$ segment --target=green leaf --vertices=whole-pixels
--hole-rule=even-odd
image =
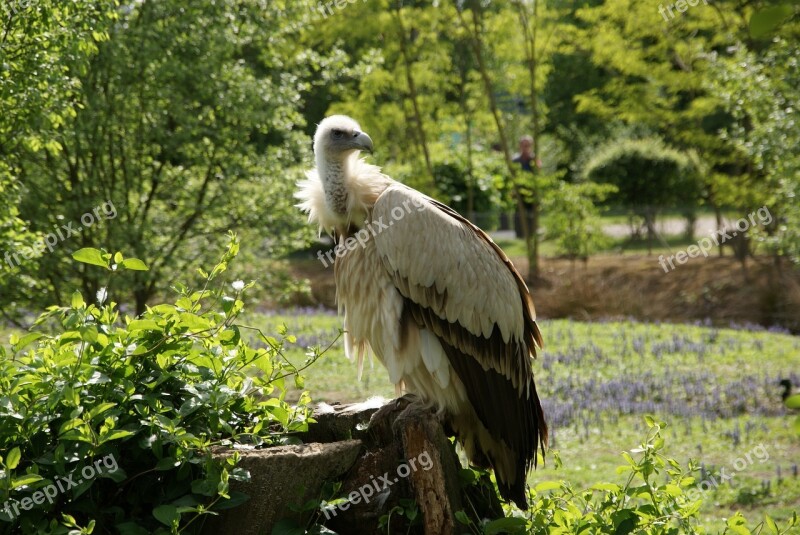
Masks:
[[[170,527],[181,518],[177,510],[177,506],[166,504],[168,505],[160,505],[153,510],[153,516],[162,523]]]
[[[45,336],[41,333],[35,332],[31,332],[19,338],[16,342],[12,342],[14,352],[17,352],[21,350],[31,343]]]
[[[11,488],[14,489],[34,483],[42,480],[43,478],[37,474],[27,474],[19,478],[11,479]]]
[[[129,478],[126,473],[122,468],[118,467],[114,470],[104,470],[99,476],[110,479],[116,483],[121,483]]]
[[[230,492],[230,499],[219,502],[214,506],[214,510],[221,510],[232,509],[250,500],[250,496],[242,492]]]
[[[88,416],[89,420],[91,420],[97,416],[116,406],[116,403],[109,402],[105,402],[98,405],[94,407],[89,411]]]
[[[633,516],[620,522],[615,531],[615,535],[627,535],[633,531],[636,527],[638,522],[638,517]]]
[[[790,4],[782,4],[782,5],[766,7],[757,11],[750,17],[749,28],[751,36],[755,38],[759,38],[764,37],[776,30],[782,23],[792,16],[794,10]]]
[[[94,248],[82,248],[72,254],[73,259],[80,262],[92,265],[103,267],[108,269],[108,262],[104,257],[102,251]]]
[[[751,531],[746,527],[746,520],[738,511],[735,515],[728,519],[727,524],[727,529],[734,533],[741,535],[751,535]]]
[[[18,467],[21,458],[21,452],[19,448],[15,446],[8,454],[6,458],[6,467],[12,470]]]
[[[555,490],[561,488],[561,481],[545,481],[536,485],[533,489],[537,492],[543,492],[551,490]]]
[[[457,520],[461,523],[465,525],[470,525],[471,522],[469,518],[466,513],[462,510],[455,512],[455,516]]]
[[[166,457],[159,460],[154,470],[161,471],[167,471],[173,469],[180,464],[174,457]]]
[[[130,258],[124,260],[121,264],[123,268],[130,270],[141,271],[148,271],[149,267],[141,260],[136,258]]]
[[[144,319],[130,321],[128,325],[128,331],[147,330],[160,330],[160,326],[154,320]]]
[[[119,429],[113,430],[106,434],[100,435],[100,445],[110,441],[117,440],[131,436],[136,434],[130,431]]]
[[[80,292],[76,291],[72,294],[71,301],[71,307],[76,309],[81,308],[85,305],[85,303]]]
[[[596,490],[612,492],[620,492],[621,488],[619,485],[610,483],[597,483],[591,487],[592,490]]]
[[[212,329],[211,328],[215,325],[207,319],[188,312],[180,313],[181,325],[193,330],[203,331]]]
[[[87,342],[92,343],[96,342],[98,337],[98,333],[97,328],[93,325],[86,327],[80,327],[79,331],[81,335],[81,339]]]
[[[779,530],[778,527],[775,522],[769,515],[765,515],[765,520],[764,522],[767,529],[768,529],[769,533],[777,535],[779,534]]]

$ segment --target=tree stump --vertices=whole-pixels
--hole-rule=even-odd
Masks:
[[[310,513],[295,512],[290,508],[320,497],[325,482],[340,481],[341,487],[335,498],[345,498],[344,502],[323,507],[317,514],[317,521],[342,535],[376,535],[386,533],[386,527],[381,528],[381,519],[388,523],[391,532],[439,535],[469,533],[469,528],[456,521],[456,513],[463,510],[477,523],[484,517],[495,518],[503,514],[497,497],[489,484],[461,487],[459,473],[461,466],[453,444],[432,411],[419,409],[405,397],[390,402],[379,409],[375,403],[347,405],[322,405],[314,415],[316,422],[300,439],[313,442],[309,444],[240,452],[243,458],[240,465],[251,472],[251,483],[232,482],[230,490],[247,493],[252,499],[243,506],[221,512],[220,517],[210,520],[203,533],[245,535],[270,533],[277,521],[294,518],[300,526],[306,524]],[[418,515],[401,514],[398,510],[414,511],[412,503],[417,503]],[[216,455],[230,455],[230,450]]]

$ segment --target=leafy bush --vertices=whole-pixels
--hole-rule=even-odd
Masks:
[[[556,242],[558,252],[572,259],[580,259],[587,260],[590,255],[610,245],[610,238],[604,233],[599,208],[596,203],[603,201],[614,190],[614,186],[585,181],[576,183],[570,183],[558,180],[555,188],[545,198],[544,205],[549,215],[546,227],[546,237]]]
[[[685,154],[669,147],[660,138],[645,138],[643,139],[617,139],[601,147],[586,163],[583,172],[584,178],[600,183],[610,184],[616,187],[616,193],[609,197],[610,202],[627,206],[636,214],[644,218],[651,241],[654,236],[655,219],[659,211],[666,207],[696,205],[700,196],[700,183],[692,159]]]
[[[646,439],[636,449],[621,453],[626,463],[617,469],[618,473],[626,475],[624,485],[602,481],[583,491],[574,491],[567,482],[549,481],[538,483],[531,491],[530,508],[526,515],[502,519],[509,526],[508,533],[597,533],[623,535],[630,533],[654,535],[705,534],[706,530],[698,524],[700,507],[706,497],[697,475],[699,468],[693,460],[685,467],[664,454],[665,440],[661,432],[667,425],[648,416],[645,420],[648,427]],[[738,512],[729,517],[721,534],[792,534],[798,522],[796,515],[783,530],[768,516],[752,531],[748,529],[746,519]],[[483,533],[499,533],[503,531],[484,529]]]
[[[239,248],[233,235],[226,252],[210,273],[201,272],[206,285],[194,290],[176,282],[177,302],[149,307],[141,317],[133,318],[121,313],[106,287],[99,290],[95,305],[76,292],[69,307],[52,307],[37,320],[35,330],[21,337],[12,336],[10,351],[0,347],[0,504],[0,533],[108,533],[136,534],[197,532],[205,515],[242,503],[246,496],[228,491],[229,480],[246,480],[250,475],[236,467],[237,457],[224,461],[211,457],[212,448],[242,441],[257,445],[285,442],[291,433],[307,429],[309,396],[304,392],[295,408],[285,401],[285,380],[293,376],[302,388],[297,369],[282,357],[283,346],[295,341],[284,333],[275,339],[253,329],[257,344],[248,343],[247,328],[235,322],[243,309],[242,293],[253,285],[238,281],[226,289],[217,283]],[[147,269],[141,261],[93,249],[82,249],[73,256],[78,260],[106,268],[109,280],[123,270]],[[45,334],[47,325],[55,325],[56,334]]]

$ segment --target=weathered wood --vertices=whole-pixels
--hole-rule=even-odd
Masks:
[[[369,425],[369,434],[364,438],[365,450],[342,484],[342,495],[349,495],[377,481],[380,491],[366,503],[362,500],[327,523],[335,531],[356,535],[369,535],[382,533],[377,527],[381,516],[386,515],[405,498],[415,500],[422,514],[421,525],[415,526],[411,533],[423,533],[427,535],[447,535],[458,532],[454,513],[462,509],[459,487],[458,472],[460,465],[452,444],[446,436],[438,420],[430,411],[416,409],[405,400],[396,400],[388,403],[373,415]],[[392,515],[391,532],[407,530],[408,520],[399,515]]]
[[[417,459],[426,454],[431,459],[432,465],[430,469],[411,471],[410,481],[416,501],[423,513],[423,530],[426,535],[435,535],[456,533],[457,522],[454,514],[462,508],[458,480],[458,461],[455,457],[451,445],[444,434],[440,424],[430,412],[415,413],[397,421],[397,429],[400,434],[405,458],[410,459]]]

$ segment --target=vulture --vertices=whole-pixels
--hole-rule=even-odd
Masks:
[[[344,315],[344,342],[346,354],[363,365],[364,355],[371,351],[387,369],[391,381],[401,390],[416,396],[413,407],[434,410],[447,429],[455,435],[473,465],[494,470],[501,497],[527,509],[526,475],[537,463],[537,451],[544,455],[547,442],[547,427],[534,382],[531,362],[542,342],[529,289],[504,252],[482,230],[444,204],[394,180],[360,157],[360,152],[373,152],[373,141],[351,117],[338,115],[325,118],[318,126],[313,143],[315,166],[297,186],[298,207],[308,214],[309,221],[334,236],[336,242],[334,268],[337,304]]]

